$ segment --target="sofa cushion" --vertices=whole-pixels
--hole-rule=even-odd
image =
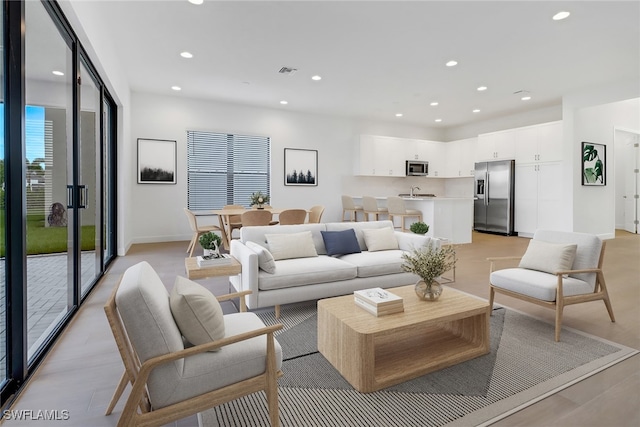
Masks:
[[[258,256],[258,264],[259,268],[270,274],[275,273],[276,266],[274,258],[270,252],[264,247],[254,242],[249,241],[246,242],[246,246],[254,251]]]
[[[549,273],[520,268],[509,268],[495,271],[490,274],[490,283],[494,286],[534,297],[535,298],[546,301],[556,301],[557,276]],[[594,287],[587,282],[571,277],[563,277],[563,295],[567,296],[583,294],[593,292]]]
[[[265,236],[271,253],[275,260],[289,259],[296,258],[314,257],[318,256],[310,231],[303,231],[303,232],[287,234],[266,234]]]
[[[347,262],[356,266],[358,277],[372,277],[390,274],[403,273],[402,265],[403,263],[402,254],[403,250],[387,250],[385,251],[365,252],[346,255],[340,258],[343,261]]]
[[[534,239],[529,242],[528,247],[518,267],[529,269],[555,274],[556,272],[570,270],[573,264],[577,248],[577,244],[565,244],[551,243]]]
[[[362,230],[367,250],[371,252],[378,251],[395,250],[399,248],[398,243],[393,228],[382,228],[378,229],[366,229]]]
[[[311,231],[313,241],[318,254],[326,254],[322,237],[320,232],[327,229],[326,228],[324,223],[310,224],[306,223],[304,224],[269,226],[261,226],[243,227],[240,231],[240,242],[245,243],[248,241],[253,241],[263,246],[267,247],[266,234],[287,234],[296,233],[304,231]]]
[[[312,284],[323,283],[352,279],[357,276],[357,269],[355,265],[345,262],[340,259],[324,255],[315,257],[291,259],[276,261],[276,273],[271,275],[260,272],[258,274],[260,290],[268,290],[295,287]]]
[[[393,223],[387,219],[382,221],[347,222],[325,223],[326,231],[343,231],[349,229],[354,229],[361,251],[366,251],[367,247],[364,239],[363,230],[368,229],[393,228]]]
[[[327,253],[330,256],[337,256],[361,252],[354,229],[348,229],[343,231],[321,231]]]
[[[198,345],[224,338],[225,331],[222,308],[214,295],[208,290],[199,284],[178,275],[171,293],[169,300],[172,314],[183,336],[192,344]]]

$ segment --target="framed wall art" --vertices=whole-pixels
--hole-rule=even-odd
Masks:
[[[138,138],[137,142],[138,146],[138,184],[176,184],[176,141]]]
[[[606,145],[602,144],[587,142],[582,142],[582,185],[587,186],[602,186],[606,185]]]
[[[284,148],[284,165],[285,185],[290,186],[318,186],[318,150]]]

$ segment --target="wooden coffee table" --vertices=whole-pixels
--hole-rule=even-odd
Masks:
[[[318,349],[355,389],[361,392],[373,392],[408,380],[488,353],[489,349],[489,320],[490,310],[488,301],[474,297],[451,288],[445,288],[439,300],[434,302],[418,300],[412,285],[387,290],[404,298],[404,312],[377,317],[356,306],[351,295],[326,299],[318,301]]]

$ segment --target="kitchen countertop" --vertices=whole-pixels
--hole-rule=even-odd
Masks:
[[[440,201],[463,200],[473,200],[474,198],[473,196],[465,197],[456,197],[434,196],[425,196],[417,195],[412,198],[408,196],[400,196],[406,201],[436,201],[440,200]],[[388,197],[382,196],[375,196],[374,198],[378,200],[384,200],[386,201]],[[361,199],[363,196],[351,196],[352,198],[357,199]]]

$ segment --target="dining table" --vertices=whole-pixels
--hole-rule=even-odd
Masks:
[[[229,250],[232,236],[232,232],[230,224],[230,217],[236,215],[242,215],[242,213],[252,210],[253,209],[241,208],[229,208],[225,209],[203,210],[194,211],[195,216],[218,216],[219,226],[221,230],[223,244],[225,249]],[[278,215],[283,211],[292,208],[282,208],[266,207],[262,209],[272,212],[272,215]],[[310,212],[306,209],[307,213]]]

